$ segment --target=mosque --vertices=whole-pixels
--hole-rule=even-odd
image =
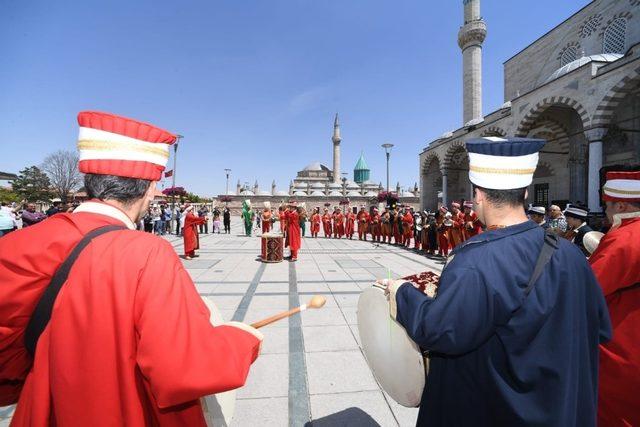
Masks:
[[[587,203],[592,212],[601,212],[599,192],[604,170],[615,165],[627,165],[640,163],[640,0],[598,0],[592,1],[525,48],[504,62],[504,104],[496,110],[484,115],[482,108],[482,45],[487,35],[487,26],[480,12],[480,0],[464,0],[464,22],[458,33],[458,44],[463,54],[463,113],[462,126],[432,141],[420,152],[420,204],[422,208],[432,209],[455,200],[471,198],[472,188],[468,179],[469,163],[464,141],[472,138],[513,136],[542,138],[548,141],[540,154],[539,164],[528,192],[530,203],[543,206],[580,202]]]
[[[242,186],[238,180],[235,193],[217,196],[217,200],[228,200],[231,209],[240,209],[241,201],[247,198],[251,200],[254,206],[261,207],[265,201],[269,201],[273,206],[277,206],[286,201],[293,200],[305,203],[307,207],[337,206],[348,201],[352,208],[356,208],[361,205],[372,206],[378,206],[378,195],[385,190],[382,184],[371,181],[371,172],[362,152],[354,168],[352,181],[346,177],[347,173],[341,173],[341,139],[339,118],[337,113],[334,120],[333,133],[331,140],[333,149],[333,164],[331,169],[322,163],[314,161],[298,172],[295,178],[291,180],[287,191],[278,189],[274,180],[269,190],[261,189],[257,180],[252,188],[246,185]],[[394,190],[399,197],[399,203],[417,208],[420,200],[419,188],[416,182],[410,189],[403,189],[398,182]]]

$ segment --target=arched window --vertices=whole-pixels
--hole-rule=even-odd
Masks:
[[[565,48],[561,55],[560,61],[561,65],[562,66],[566,65],[578,59],[577,56],[577,47],[575,46],[568,46],[570,47]]]
[[[627,22],[625,18],[617,18],[605,29],[603,37],[603,53],[613,53],[624,54],[626,43],[626,32]]]

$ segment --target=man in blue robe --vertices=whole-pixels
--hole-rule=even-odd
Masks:
[[[456,247],[442,273],[437,295],[431,299],[409,283],[389,281],[391,315],[404,326],[412,339],[430,355],[429,371],[418,417],[418,426],[594,426],[596,422],[598,367],[598,345],[611,337],[611,326],[602,292],[584,256],[577,247],[564,239],[545,237],[545,231],[525,216],[524,203],[538,160],[538,152],[544,144],[543,140],[483,138],[467,142],[474,196],[474,209],[488,230]]]

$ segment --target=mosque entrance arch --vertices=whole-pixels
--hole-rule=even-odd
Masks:
[[[548,182],[548,200],[557,204],[574,203],[586,203],[587,199],[588,155],[588,142],[584,132],[589,125],[589,120],[583,107],[578,103],[567,98],[550,98],[539,103],[526,115],[518,128],[517,135],[543,139],[547,141],[540,153],[539,164],[547,165],[547,171],[553,171],[553,177],[544,177],[542,171],[533,179],[539,181],[538,185],[542,184],[541,180],[546,178]],[[533,185],[529,190],[528,202],[533,203],[536,195]]]
[[[440,169],[440,162],[437,156],[434,155],[426,159],[423,165],[422,172],[422,209],[425,209],[433,211],[437,209],[441,200],[439,196],[442,189],[442,175]]]
[[[449,205],[452,202],[459,202],[462,200],[472,200],[472,189],[469,177],[469,157],[464,145],[461,143],[451,147],[448,152],[445,160],[447,177],[447,201]]]

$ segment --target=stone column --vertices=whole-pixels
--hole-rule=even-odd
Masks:
[[[446,168],[442,168],[444,169],[441,169],[442,179],[442,202],[444,206],[448,206],[448,196],[447,192],[448,178],[448,171]]]
[[[600,177],[599,173],[603,163],[603,138],[606,134],[607,130],[606,128],[596,128],[585,131],[585,135],[589,143],[588,162],[588,207],[591,212],[600,212],[602,211],[600,203]]]

